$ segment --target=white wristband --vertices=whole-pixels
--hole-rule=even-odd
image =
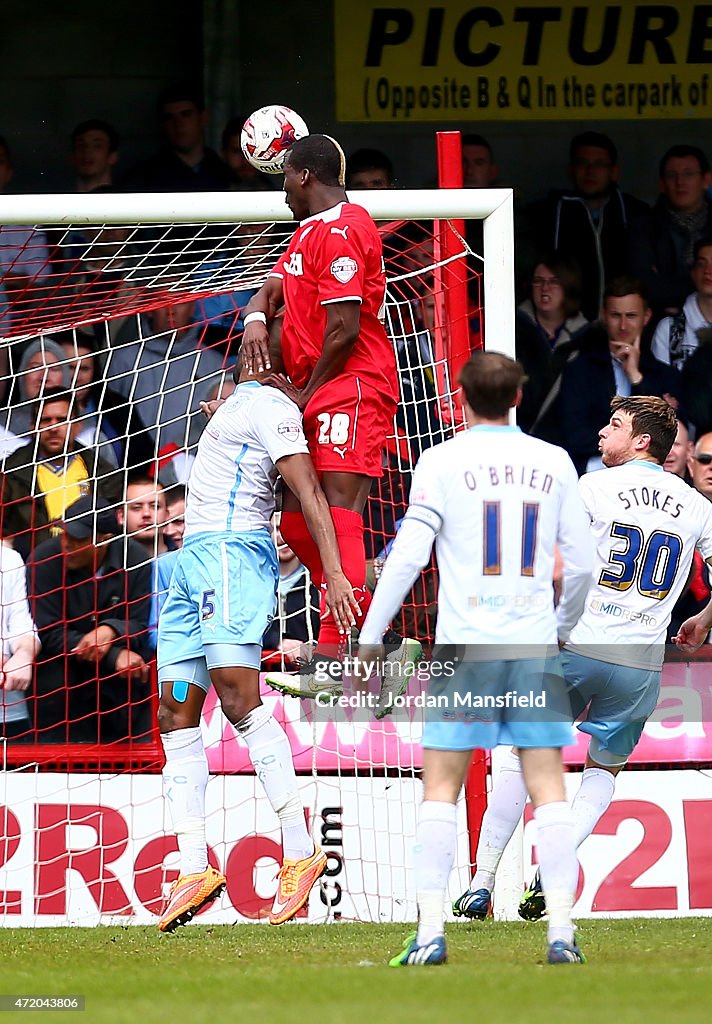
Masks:
[[[261,311],[255,311],[250,313],[245,317],[243,322],[245,327],[249,325],[250,323],[258,321],[266,326],[267,319],[265,313]]]

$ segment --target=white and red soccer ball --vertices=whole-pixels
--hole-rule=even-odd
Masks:
[[[276,174],[282,172],[286,153],[297,140],[308,135],[309,131],[301,116],[286,106],[278,105],[269,105],[261,108],[252,113],[244,123],[241,134],[241,148],[245,157],[252,166],[263,172]]]

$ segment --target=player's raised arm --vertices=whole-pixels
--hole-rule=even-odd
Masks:
[[[270,338],[267,326],[283,303],[282,278],[271,276],[250,300],[244,311],[244,331],[242,347],[244,365],[253,376],[271,368],[270,351]]]
[[[570,459],[565,455],[565,474],[557,541],[563,561],[563,593],[557,609],[557,621],[559,641],[566,641],[584,609],[585,600],[591,582],[594,548],[590,527],[590,518],[580,491],[576,471]]]
[[[311,377],[301,394],[300,403],[302,410],[313,393],[325,383],[340,374],[347,362],[359,335],[360,323],[360,303],[356,301],[342,301],[326,304],[326,324],[321,354],[314,367]]]
[[[327,604],[341,632],[347,632],[355,623],[355,614],[359,606],[349,582],[343,572],[336,537],[329,507],[318,480],[311,458],[308,454],[299,453],[281,458],[276,463],[276,467],[287,485],[299,501],[309,530],[319,550],[326,584],[326,598]]]

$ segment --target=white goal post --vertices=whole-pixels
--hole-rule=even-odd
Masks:
[[[259,287],[283,248],[292,218],[281,190],[247,193],[0,195],[0,265],[25,281],[12,292],[8,279],[0,292],[0,350],[15,379],[0,380],[6,401],[16,401],[18,359],[27,344],[53,334],[78,344],[92,331],[105,334],[96,352],[101,371],[98,387],[117,391],[121,376],[111,366],[117,352],[135,347],[139,353],[171,331],[142,325],[143,314],[169,305]],[[152,923],[174,874],[175,851],[164,835],[171,833],[160,790],[159,747],[128,734],[126,746],[102,747],[102,740],[22,744],[0,741],[0,767],[5,768],[2,794],[5,885],[0,897],[0,925],[125,922]],[[305,722],[296,703],[270,697],[294,750],[305,807],[331,854],[326,890],[313,894],[309,919],[409,920],[415,912],[410,853],[420,792],[419,738],[423,720],[408,714],[384,722]],[[417,247],[423,230],[433,244],[428,265],[400,269],[388,314],[392,342],[448,334],[448,298],[438,272],[449,263],[469,267],[462,288],[474,283],[485,348],[514,355],[513,193],[510,188],[353,191],[348,200],[362,204],[386,233]],[[269,805],[258,794],[242,748],[210,697],[202,726],[213,777],[208,789],[209,843],[228,880],[228,895],[203,921],[257,920],[272,899],[276,832]],[[209,345],[200,338],[186,357],[186,380],[157,385],[158,416],[167,396],[187,387],[192,420],[197,421],[196,358]],[[474,820],[460,801],[457,868],[453,875],[451,896],[469,880]],[[432,360],[438,401],[452,408],[455,389],[446,353]],[[425,293],[442,288],[443,309],[427,327],[411,310]],[[423,398],[402,398],[414,416],[405,415],[400,437],[407,444],[421,427]],[[484,251],[475,254],[453,222],[481,220]],[[101,433],[101,404],[92,443],[100,449],[131,438]],[[444,255],[438,251],[437,225],[445,225],[456,245]],[[395,447],[394,474],[406,479],[409,467]],[[54,267],[35,281],[26,269],[44,261]],[[112,325],[119,319],[136,334],[118,341]],[[212,371],[215,380],[234,357],[234,347]],[[128,409],[139,403],[131,387],[120,395]],[[264,225],[246,244],[241,225]],[[130,477],[121,462],[113,467],[124,489]],[[443,431],[456,429],[460,420],[443,418]],[[429,615],[433,594],[424,590],[422,605]],[[23,396],[19,409],[27,413],[35,405]],[[112,834],[106,858],[101,836]],[[27,462],[32,465],[35,449],[27,445]],[[407,361],[400,378],[414,370]],[[236,328],[225,345],[240,338]],[[383,503],[402,500],[389,493]]]

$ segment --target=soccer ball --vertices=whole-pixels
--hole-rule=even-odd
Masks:
[[[299,139],[308,135],[309,131],[303,119],[296,112],[285,106],[277,105],[270,105],[261,108],[251,114],[244,124],[241,134],[241,148],[245,157],[252,166],[263,172],[275,174],[282,172],[286,152]]]

